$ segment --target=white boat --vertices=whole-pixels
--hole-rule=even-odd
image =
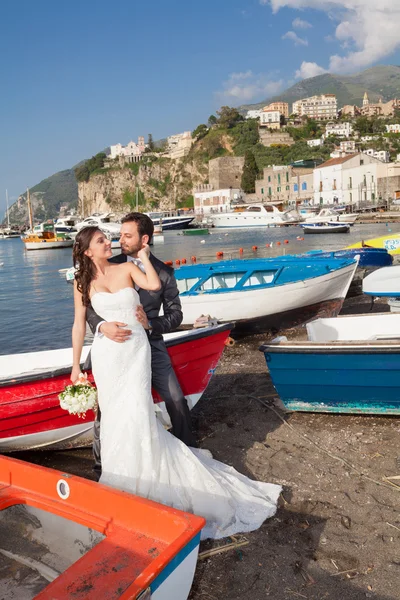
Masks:
[[[0,229],[0,238],[3,239],[15,238],[20,237],[20,232],[16,230],[12,228],[11,229],[9,215],[8,195],[8,191],[6,189],[6,209],[7,223],[7,227],[2,229]]]
[[[163,231],[170,230],[177,230],[186,229],[189,225],[194,219],[196,215],[179,215],[171,213],[165,212],[149,212],[145,214],[150,217],[156,229],[161,226]]]
[[[116,222],[111,222],[110,217],[111,213],[107,213],[97,214],[97,213],[88,217],[87,217],[80,222],[75,225],[76,229],[79,231],[83,228],[89,226],[97,227],[106,233],[110,233],[111,235],[116,236],[120,234],[121,224]]]
[[[334,223],[325,221],[323,222],[304,224],[301,225],[305,234],[320,234],[343,233],[348,233],[350,230],[350,225],[346,223]]]
[[[76,227],[77,223],[81,222],[81,217],[73,215],[68,215],[70,216],[61,217],[57,219],[54,225],[56,233],[66,233],[73,239],[75,238],[78,231]]]
[[[358,259],[319,258],[303,256],[271,259],[236,260],[182,267],[175,272],[182,305],[184,326],[192,326],[201,315],[209,315],[221,322],[235,322],[235,332],[243,333],[260,332],[292,326],[306,322],[318,316],[337,315],[341,308],[358,264]]]
[[[345,213],[339,213],[330,209],[326,208],[320,211],[317,215],[310,215],[305,217],[305,223],[324,223],[328,221],[332,223],[334,222],[343,223],[354,224],[358,217],[358,214],[354,213],[347,214]]]
[[[377,270],[366,276],[363,280],[363,293],[378,297],[400,297],[400,265],[393,265],[395,266],[384,267]]]
[[[224,213],[209,214],[208,219],[212,226],[222,228],[240,228],[277,226],[297,223],[301,220],[299,216],[293,216],[289,214],[292,211],[282,212],[272,204],[265,204],[257,203],[249,205],[242,210],[232,211]]]
[[[56,234],[54,228],[54,224],[50,223],[42,223],[36,226],[25,234],[21,239],[25,246],[25,250],[42,250],[62,248],[67,248],[73,246],[74,241],[66,234]]]

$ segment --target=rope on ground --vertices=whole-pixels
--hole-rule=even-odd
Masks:
[[[377,480],[367,475],[360,469],[345,459],[334,454],[316,442],[307,435],[300,432],[292,425],[285,420],[276,408],[272,407],[272,403],[265,402],[261,397],[254,396],[250,394],[249,395],[243,394],[232,394],[236,397],[250,398],[257,401],[266,408],[274,413],[282,422],[286,426],[290,429],[297,435],[305,439],[309,443],[315,446],[319,450],[335,460],[341,463],[365,479],[381,487],[384,487],[393,491],[395,489],[400,492],[400,487],[394,484],[388,485],[390,482],[385,483]],[[230,398],[233,396],[226,396]]]

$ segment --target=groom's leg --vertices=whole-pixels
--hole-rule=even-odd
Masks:
[[[165,404],[172,423],[172,433],[187,445],[193,447],[197,446],[191,427],[191,419],[187,401],[181,389],[170,360],[165,344],[163,340],[151,340],[151,347],[152,369],[152,384],[154,389],[158,392]]]
[[[94,423],[94,427],[93,452],[94,463],[93,470],[96,477],[96,481],[99,481],[102,471],[101,459],[100,444],[100,423],[101,415],[100,408],[98,407],[96,419]]]

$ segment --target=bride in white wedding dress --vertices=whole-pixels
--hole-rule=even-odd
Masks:
[[[135,317],[135,309],[139,302],[139,296],[133,286],[137,285],[145,289],[160,289],[158,277],[148,258],[147,248],[139,252],[147,274],[131,263],[112,265],[106,261],[111,255],[110,244],[100,230],[78,233],[74,255],[80,255],[81,275],[88,271],[88,277],[78,278],[80,285],[75,282],[75,318],[73,332],[74,364],[71,379],[75,382],[80,372],[79,361],[83,342],[85,323],[86,302],[90,300],[95,311],[106,321],[118,321],[127,325],[133,333],[125,343],[116,343],[105,337],[96,336],[92,348],[92,368],[98,391],[99,403],[102,415],[101,430],[102,483],[202,516],[207,520],[202,534],[202,538],[220,538],[257,529],[265,519],[274,514],[281,489],[278,485],[254,481],[239,473],[233,468],[213,459],[206,451],[189,447],[165,430],[155,415],[151,391],[151,362],[150,347],[145,330]]]

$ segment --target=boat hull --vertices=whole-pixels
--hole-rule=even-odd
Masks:
[[[0,371],[3,377],[0,381],[0,452],[43,448],[64,449],[91,445],[93,437],[93,427],[94,415],[91,411],[82,419],[60,408],[58,395],[69,383],[71,349],[63,349],[22,355],[0,356]],[[177,377],[190,409],[198,402],[207,386],[217,366],[231,329],[231,325],[222,325],[214,328],[169,334],[165,338],[168,351]],[[156,413],[165,426],[170,426],[169,416],[164,403],[155,391],[153,394]],[[86,358],[90,348],[85,346],[82,356],[82,363]],[[30,374],[24,375],[24,365],[26,364]],[[3,373],[10,374],[4,378]]]
[[[328,314],[335,316],[339,312],[357,267],[357,262],[353,262],[343,267],[319,276],[290,283],[248,291],[244,289],[226,293],[181,294],[181,299],[183,314],[183,324],[187,326],[191,325],[202,315],[207,314],[221,322],[235,322],[235,332],[243,333],[256,331],[261,332],[273,329],[279,330],[283,326],[287,327],[303,323],[321,314]]]
[[[342,259],[349,259],[359,257],[358,268],[377,268],[391,265],[393,261],[393,257],[385,249],[365,248],[361,248],[357,249],[345,249],[333,252],[315,251],[311,251],[308,255],[316,257],[316,256],[327,258],[331,256]]]
[[[72,247],[74,243],[72,239],[71,240],[53,241],[42,240],[41,242],[27,242],[23,240],[26,250],[42,250],[55,249]]]
[[[400,254],[400,234],[394,234],[380,237],[361,241],[351,245],[346,248],[360,248],[364,247],[381,248],[386,249],[390,254],[395,255]]]
[[[188,228],[190,224],[194,219],[194,216],[175,220],[168,220],[168,218],[161,219],[161,223],[160,224],[160,219],[152,219],[155,226],[162,225],[162,232],[169,230],[184,230]]]
[[[0,457],[0,523],[2,570],[0,590],[2,600],[20,598],[42,600],[95,600],[102,598],[172,600],[188,600],[196,565],[201,531],[205,523],[204,519],[119,490],[54,470],[5,457]]]
[[[317,224],[313,225],[301,225],[305,234],[337,234],[348,233],[350,230],[350,226],[347,224],[339,225],[341,224],[335,224],[331,226],[329,225],[320,225]]]
[[[260,347],[264,353],[269,371],[276,390],[287,410],[298,411],[387,415],[400,415],[400,390],[399,386],[400,366],[400,344],[386,344],[382,342],[368,343],[353,342],[311,343],[305,342],[294,347],[289,344],[274,348],[272,344]]]

